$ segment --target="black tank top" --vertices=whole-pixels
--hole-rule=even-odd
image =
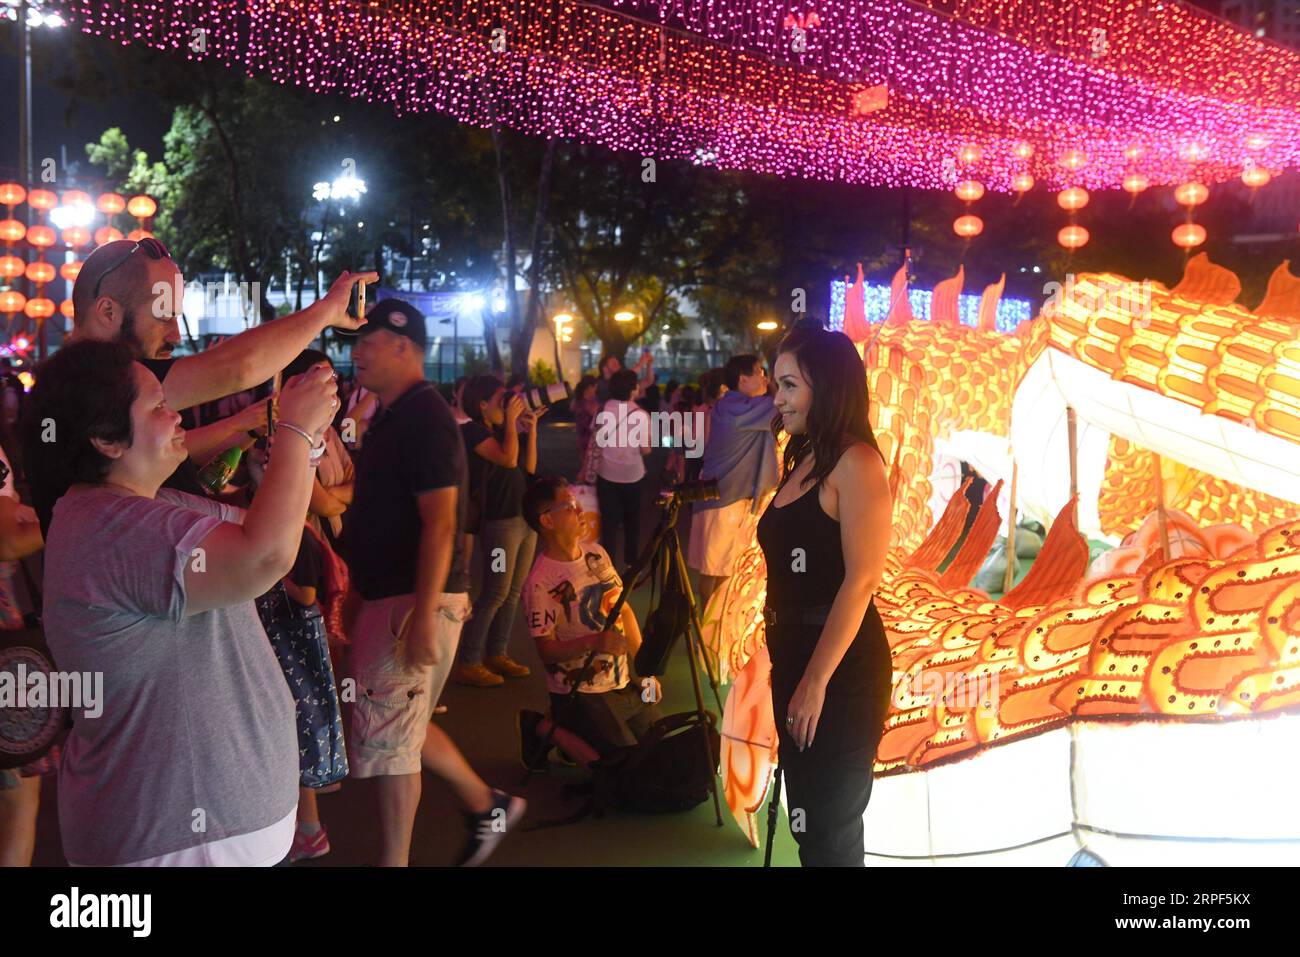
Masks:
[[[780,508],[771,503],[761,516],[757,528],[757,537],[767,565],[768,603],[773,606],[790,605],[813,607],[832,604],[844,579],[845,570],[839,522],[827,515],[819,503],[819,489],[813,485],[797,499]]]

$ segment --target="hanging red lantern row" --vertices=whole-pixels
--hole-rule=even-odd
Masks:
[[[981,233],[984,225],[983,220],[971,212],[972,205],[984,195],[985,187],[981,182],[969,177],[970,170],[968,168],[966,178],[958,182],[953,191],[965,206],[966,212],[954,220],[953,229],[957,235],[968,241]],[[967,167],[973,167],[982,158],[983,150],[974,143],[966,143],[959,149],[958,162]]]
[[[1187,253],[1193,248],[1206,242],[1207,233],[1204,227],[1194,222],[1194,209],[1208,199],[1209,193],[1208,187],[1201,183],[1192,181],[1179,185],[1175,190],[1175,201],[1186,208],[1186,219],[1173,230],[1171,236],[1173,242]]]
[[[1063,247],[1072,251],[1086,245],[1090,238],[1089,230],[1077,224],[1077,212],[1088,204],[1090,198],[1087,190],[1079,186],[1069,186],[1058,192],[1057,199],[1058,205],[1069,214],[1068,224],[1058,231],[1057,241]],[[1074,174],[1085,167],[1087,163],[1087,156],[1081,150],[1071,149],[1064,152],[1058,159],[1058,165],[1069,173]]]
[[[150,221],[157,211],[157,201],[146,195],[133,196],[130,200],[115,192],[106,192],[94,197],[81,190],[66,190],[60,196],[50,190],[39,188],[29,190],[19,183],[0,183],[0,204],[5,207],[4,219],[0,219],[0,242],[4,243],[0,261],[0,315],[11,318],[18,312],[37,321],[37,328],[57,311],[71,321],[73,314],[71,291],[82,265],[78,257],[85,248],[123,239],[123,233],[114,223],[114,218],[125,211],[135,218],[137,227],[129,234],[132,239],[151,237]],[[57,304],[45,295],[46,287],[59,278],[66,283],[66,298]],[[36,214],[35,222],[29,227],[15,216],[14,209],[25,201]],[[47,261],[46,252],[59,244],[66,249],[65,262],[58,264]],[[24,241],[37,253],[33,262],[15,252],[15,245]],[[24,277],[34,287],[30,297],[11,286]],[[57,220],[60,214],[48,215],[61,206],[77,214],[49,225],[46,220]],[[105,216],[106,224],[92,231],[93,219],[97,211]]]
[[[43,189],[31,189],[27,195],[27,203],[37,214],[38,223],[27,227],[26,240],[36,251],[36,259],[27,265],[26,276],[34,287],[34,295],[28,298],[23,308],[24,314],[35,321],[38,332],[42,323],[54,313],[56,304],[45,296],[45,285],[55,277],[56,269],[45,260],[45,251],[55,245],[59,238],[54,228],[45,223],[48,214],[59,205],[59,197],[54,191]]]
[[[1017,195],[1015,202],[1018,203],[1023,195],[1032,189],[1035,183],[1034,177],[1029,173],[1027,168],[1023,167],[1011,177],[1011,188]],[[1033,158],[1034,148],[1032,144],[1026,141],[1021,141],[1013,147],[1012,152],[1015,159],[1021,164],[1027,164]]]
[[[108,224],[96,230],[94,234],[95,245],[101,245],[124,238],[122,232],[113,225],[114,217],[124,211],[127,205],[126,199],[119,194],[110,192],[99,195],[96,206],[99,211],[105,214]]]
[[[0,223],[0,238],[4,244],[4,254],[0,259],[0,277],[4,278],[8,287],[14,280],[24,275],[26,268],[26,260],[13,254],[13,245],[25,237],[27,227],[14,216],[14,207],[24,202],[27,197],[27,190],[19,183],[7,182],[0,185],[0,203],[6,207],[5,217]],[[10,289],[0,292],[0,312],[10,317],[24,307],[27,298],[21,293]]]

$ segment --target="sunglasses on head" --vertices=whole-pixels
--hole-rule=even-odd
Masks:
[[[170,255],[165,245],[155,238],[149,237],[135,242],[133,246],[111,265],[100,274],[92,292],[92,299],[98,298],[103,281],[108,274],[120,267],[138,251],[143,250],[152,260],[171,259]]]

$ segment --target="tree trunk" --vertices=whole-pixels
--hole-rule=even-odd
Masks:
[[[505,252],[505,285],[508,321],[512,351],[512,371],[518,361],[514,347],[515,331],[520,328],[522,321],[516,289],[516,273],[517,265],[510,192],[505,166],[505,160],[500,127],[495,125],[492,129],[492,139],[496,161],[498,182],[503,220]],[[493,333],[488,348],[494,371],[502,370],[502,364]],[[485,331],[495,324],[485,320]],[[527,354],[523,358],[526,373]]]
[[[528,294],[521,326],[512,330],[512,370],[515,374],[528,376],[528,358],[541,313],[542,301],[540,286],[544,256],[543,236],[548,217],[549,199],[554,157],[558,140],[549,138],[540,166],[537,200],[535,209],[531,242],[531,259],[527,276]],[[556,338],[557,380],[562,381],[563,377],[560,365],[559,342]]]
[[[231,206],[234,231],[232,255],[237,275],[244,281],[250,281],[251,267],[242,203],[239,166],[233,147],[215,108],[216,95],[214,87],[209,78],[208,102],[201,97],[197,98],[198,106],[212,125],[218,137],[229,172],[229,198]]]

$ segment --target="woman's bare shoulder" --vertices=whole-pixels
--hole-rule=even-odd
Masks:
[[[829,477],[838,486],[858,488],[872,483],[885,475],[885,468],[882,455],[875,447],[865,441],[852,441],[844,450]]]

